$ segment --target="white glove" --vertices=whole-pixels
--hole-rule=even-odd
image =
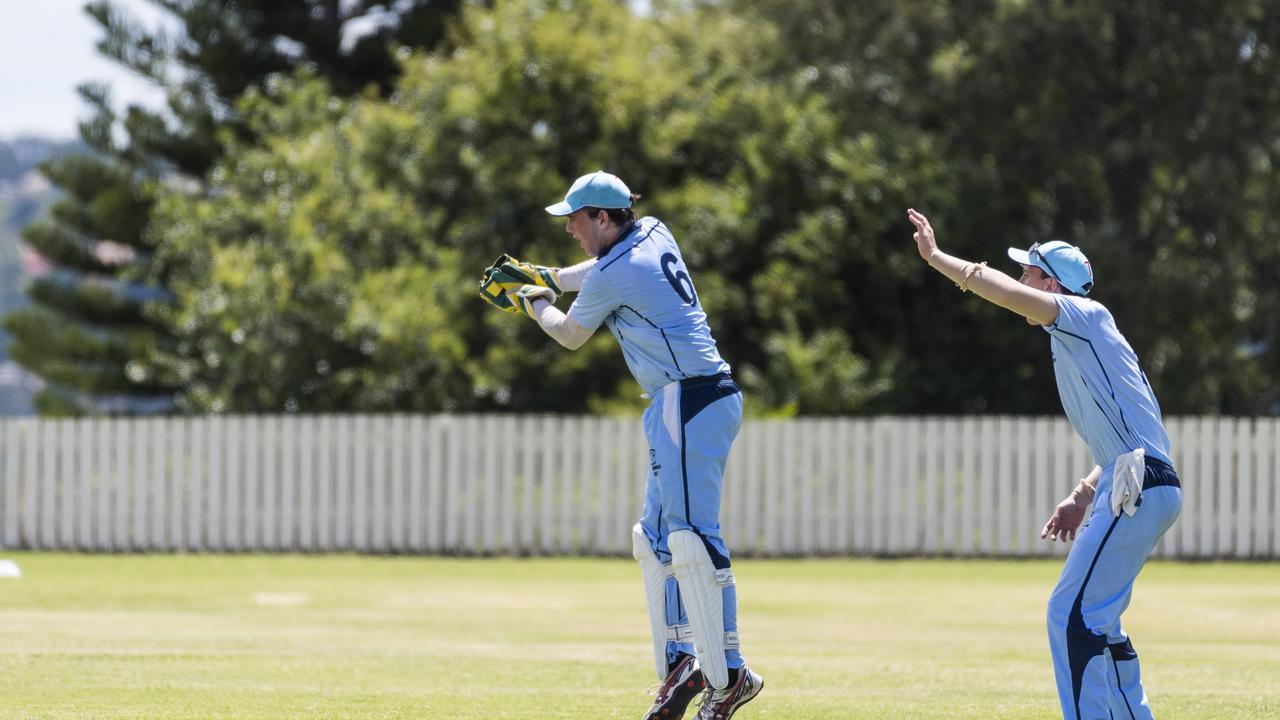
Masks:
[[[1122,454],[1117,457],[1113,469],[1110,502],[1113,516],[1118,517],[1122,509],[1128,516],[1133,516],[1137,510],[1137,504],[1140,497],[1145,476],[1145,450],[1140,448],[1129,453]]]

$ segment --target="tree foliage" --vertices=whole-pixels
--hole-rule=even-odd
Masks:
[[[89,152],[68,155],[45,165],[44,172],[64,193],[47,218],[25,228],[25,241],[59,268],[56,273],[35,280],[27,291],[34,304],[6,316],[5,326],[14,336],[13,356],[49,383],[37,398],[37,406],[44,414],[171,411],[184,380],[155,359],[173,347],[172,329],[152,321],[143,311],[144,304],[172,299],[164,275],[150,271],[153,249],[147,234],[157,187],[164,182],[201,183],[227,142],[252,142],[248,129],[235,110],[235,102],[245,91],[262,85],[270,76],[305,66],[328,78],[336,93],[389,92],[398,71],[393,46],[434,47],[443,39],[445,21],[458,9],[462,0],[405,0],[389,11],[382,2],[311,0],[284,3],[255,0],[152,0],[171,20],[165,28],[146,28],[109,0],[94,0],[85,9],[104,29],[98,50],[164,90],[168,106],[162,113],[133,104],[122,115],[113,108],[108,87],[88,82],[80,91],[94,114],[80,128]],[[350,32],[360,22],[365,32]]]
[[[644,211],[672,218],[690,263],[709,268],[699,275],[700,291],[724,344],[735,343],[731,324],[771,310],[772,299],[731,278],[765,251],[748,215],[750,174],[768,170],[773,135],[788,118],[808,118],[802,104],[822,101],[802,93],[794,99],[784,82],[758,86],[753,68],[773,59],[738,40],[748,26],[723,12],[649,20],[619,11],[615,2],[581,2],[567,12],[523,2],[467,14],[451,56],[422,56],[410,61],[391,101],[335,102],[323,81],[299,77],[241,105],[260,144],[229,154],[212,192],[196,198],[174,190],[167,201],[163,237],[177,268],[189,264],[171,324],[184,329],[184,345],[171,362],[192,372],[191,405],[200,408],[417,409],[535,408],[567,411],[637,405],[640,399],[611,340],[602,337],[570,356],[530,324],[489,312],[473,293],[480,269],[503,250],[553,265],[576,261],[576,246],[543,211],[584,168],[609,166],[645,195]],[[831,396],[829,380],[841,379],[843,398],[856,400],[866,392],[865,365],[838,336],[824,340],[820,360],[804,344],[810,329],[790,318],[788,326],[751,355],[735,360],[769,407],[797,403],[800,386],[814,401]],[[286,367],[298,352],[335,356],[309,376],[216,370],[202,377],[211,344],[236,367]],[[809,375],[803,385],[765,383],[792,370]],[[836,132],[815,112],[815,132]],[[797,129],[792,143],[806,143],[808,129]]]
[[[1000,264],[1006,247],[1062,237],[1086,249],[1099,280],[1092,296],[1109,306],[1138,353],[1168,413],[1252,413],[1280,410],[1277,322],[1265,309],[1277,291],[1276,218],[1264,208],[1277,206],[1280,16],[1272,2],[1246,0],[1223,3],[989,2],[917,3],[753,0],[738,5],[766,14],[797,39],[798,61],[815,67],[844,126],[880,112],[925,133],[931,151],[910,192],[912,204],[930,214],[948,251]],[[1053,412],[1058,407],[1043,337],[991,306],[959,296],[920,265],[879,291],[884,306],[903,309],[900,317],[862,310],[850,318],[856,339],[889,338],[895,363],[885,409],[912,412],[964,411]],[[854,344],[874,359],[883,352]]]
[[[612,341],[599,337],[574,355],[562,350],[531,324],[493,313],[471,295],[476,272],[502,250],[548,265],[572,263],[576,247],[542,211],[580,173],[608,167],[644,196],[640,210],[666,219],[678,236],[718,339],[758,412],[819,414],[879,411],[1052,411],[1056,404],[1043,335],[1001,310],[961,295],[918,262],[903,213],[911,204],[931,214],[949,251],[999,262],[1006,247],[1060,236],[1084,246],[1097,265],[1099,299],[1113,307],[1170,411],[1254,413],[1275,407],[1276,326],[1261,304],[1274,295],[1276,258],[1266,206],[1275,202],[1276,18],[1258,3],[1229,3],[1206,25],[1194,7],[1171,11],[1160,4],[844,3],[822,0],[663,5],[641,18],[603,0],[569,3],[503,3],[466,12],[449,52],[407,58],[394,95],[343,101],[313,73],[281,80],[240,105],[254,143],[234,144],[207,193],[167,192],[157,238],[174,258],[201,258],[177,286],[179,299],[168,319],[183,341],[168,361],[187,382],[186,402],[196,409],[472,409],[605,410],[641,404]]]
[[[577,261],[577,247],[543,211],[581,173],[607,167],[643,196],[639,210],[665,219],[679,240],[720,345],[758,413],[1053,412],[1058,406],[1044,334],[1006,312],[960,293],[916,258],[904,209],[913,206],[931,215],[945,250],[1000,266],[1006,249],[1060,236],[1084,247],[1099,278],[1094,296],[1112,308],[1169,413],[1261,413],[1277,409],[1280,323],[1266,309],[1278,299],[1277,182],[1280,16],[1261,0],[1169,5],[1156,2],[843,2],[816,0],[657,3],[642,16],[608,0],[537,1],[468,7],[443,51],[404,56],[391,93],[352,94],[321,66],[275,74],[244,92],[232,113],[239,123],[200,187],[164,186],[146,237],[159,251],[147,277],[174,292],[149,315],[175,339],[152,358],[190,410],[475,410],[608,411],[642,404],[611,338],[598,337],[576,353],[564,351],[528,321],[492,312],[473,295],[478,273],[500,251],[549,265]]]

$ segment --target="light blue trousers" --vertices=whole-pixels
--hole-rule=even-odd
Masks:
[[[665,565],[672,563],[667,538],[673,530],[691,530],[701,538],[716,570],[730,568],[730,554],[721,534],[719,516],[724,468],[733,442],[742,425],[743,399],[738,386],[726,375],[673,383],[657,393],[644,414],[644,428],[649,443],[651,466],[646,485],[644,507],[640,523],[657,557]],[[670,628],[688,624],[675,577],[667,577],[667,623]],[[737,633],[737,604],[735,584],[723,587],[724,631]],[[693,641],[667,643],[668,663],[680,653],[695,655]],[[744,663],[738,649],[726,650],[727,667],[740,668]]]
[[[1135,580],[1151,551],[1180,513],[1182,492],[1176,475],[1171,467],[1148,457],[1143,490],[1137,512],[1131,517],[1123,513],[1113,518],[1110,506],[1111,468],[1103,469],[1089,519],[1078,535],[1048,604],[1048,635],[1064,720],[1149,720],[1153,717],[1141,680],[1138,656],[1121,626],[1121,616],[1129,604]]]

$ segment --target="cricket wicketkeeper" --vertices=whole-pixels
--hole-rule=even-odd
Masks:
[[[728,454],[741,425],[744,400],[726,362],[720,357],[693,283],[671,231],[657,217],[636,218],[631,206],[636,198],[619,177],[600,171],[577,178],[562,201],[546,208],[550,214],[567,218],[566,229],[591,259],[568,268],[549,268],[523,263],[504,255],[483,273],[480,294],[498,308],[527,315],[559,343],[572,350],[581,347],[603,322],[617,339],[629,368],[652,402],[643,417],[651,463],[646,486],[643,516],[633,530],[633,552],[644,578],[659,689],[645,720],[678,720],[699,691],[704,691],[697,719],[726,720],[763,689],[763,679],[747,667],[740,652],[735,581],[719,522],[722,479]],[[553,305],[562,292],[579,293],[566,314]]]

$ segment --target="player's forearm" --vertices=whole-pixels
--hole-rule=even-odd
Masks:
[[[534,300],[535,318],[538,325],[550,336],[567,349],[575,350],[582,346],[591,337],[592,332],[562,312],[545,299]]]
[[[569,292],[577,292],[581,290],[584,279],[587,273],[597,262],[597,258],[591,258],[581,263],[568,267],[558,269],[557,276],[562,290]]]
[[[1019,287],[1019,282],[999,271],[988,267],[983,263],[973,263],[938,250],[930,258],[929,265],[965,290],[970,291],[995,304],[1011,309],[1008,304],[1010,295]]]
[[[1013,278],[998,270],[987,267],[985,263],[976,263],[951,256],[939,250],[935,250],[928,261],[930,266],[954,282],[963,290],[970,291],[992,303],[1045,325],[1052,324],[1057,315],[1057,305],[1047,296],[1042,298],[1037,295],[1040,291],[1026,287]]]

